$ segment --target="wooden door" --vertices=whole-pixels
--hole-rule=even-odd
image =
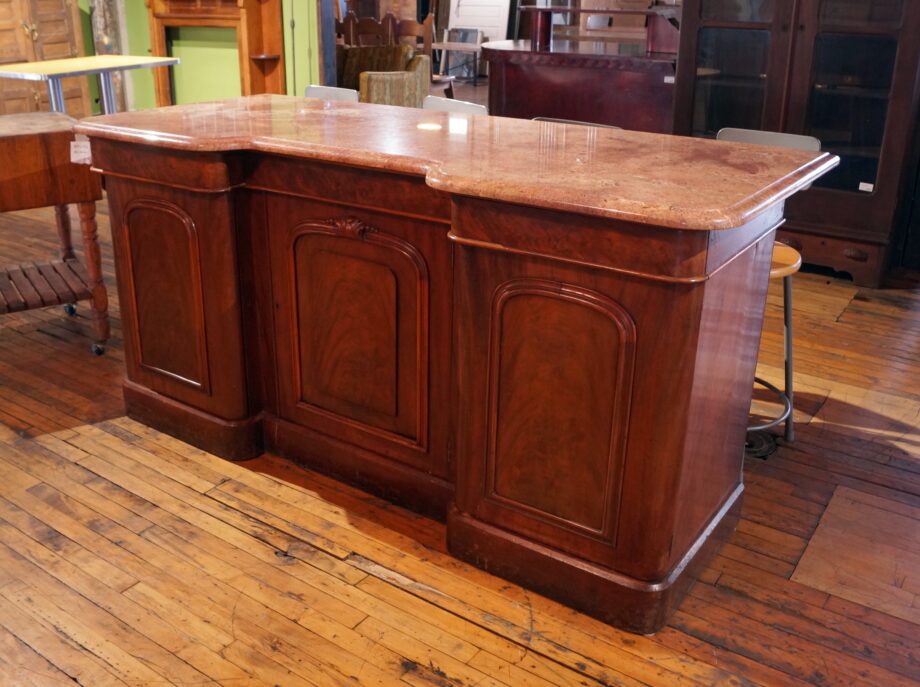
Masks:
[[[76,3],[69,0],[29,0],[31,22],[34,28],[34,60],[52,60],[80,56],[84,54],[81,25],[79,19],[79,11]],[[66,112],[74,117],[79,118],[91,114],[87,77],[76,77],[62,80]],[[50,109],[46,89],[42,89],[41,95],[42,109]]]
[[[9,64],[34,60],[34,52],[28,13],[22,0],[0,0],[0,64]],[[29,112],[37,109],[37,99],[40,93],[34,82],[9,79],[0,79],[0,114],[9,114]]]

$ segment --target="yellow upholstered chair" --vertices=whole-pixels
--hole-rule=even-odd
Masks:
[[[360,102],[416,107],[421,107],[424,97],[428,94],[430,77],[430,59],[425,55],[417,55],[411,46],[401,45],[384,46],[357,46],[344,48],[344,63],[340,74],[338,86],[358,90]]]

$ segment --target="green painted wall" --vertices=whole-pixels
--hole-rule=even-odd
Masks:
[[[229,29],[187,27],[179,30],[178,36],[174,34],[174,53],[184,62],[174,68],[178,102],[192,102],[239,95],[239,66],[235,43],[231,47],[227,36],[234,33]],[[302,95],[306,86],[312,83],[319,83],[319,54],[316,0],[282,0],[285,53],[286,88],[289,94]],[[127,27],[127,51],[134,55],[150,55],[150,40],[147,8],[143,0],[125,0],[124,4]],[[156,107],[152,71],[147,68],[124,72],[132,85],[133,109],[144,109]],[[78,0],[80,9],[87,54],[94,54],[89,11],[89,0]],[[94,79],[90,81],[94,102],[98,97],[98,89]],[[235,90],[230,84],[235,78]]]
[[[285,48],[286,90],[289,95],[303,95],[306,86],[320,83],[319,78],[320,57],[317,37],[318,33],[317,3],[312,0],[283,0],[283,23]],[[294,27],[291,26],[293,4]]]
[[[87,56],[95,54],[92,30],[89,14],[89,0],[79,0],[78,5],[80,14],[81,26],[83,36],[84,52]],[[94,115],[95,114],[101,113],[101,106],[98,101],[99,100],[98,81],[97,77],[87,77],[89,82],[90,96]]]
[[[145,56],[150,54],[150,43],[149,26],[146,4],[141,0],[126,0],[124,8],[127,27],[128,52],[133,55]],[[138,69],[125,72],[132,85],[132,109],[146,109],[155,107],[154,83],[152,69]]]
[[[180,59],[180,63],[173,68],[176,104],[209,101],[241,96],[239,57],[235,29],[211,27],[183,27],[172,30],[172,55]]]

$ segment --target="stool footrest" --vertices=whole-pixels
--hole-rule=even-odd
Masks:
[[[74,259],[19,264],[0,269],[0,314],[34,309],[92,299],[92,295],[87,275],[83,266],[78,260]]]
[[[778,425],[790,417],[793,409],[792,403],[787,394],[774,385],[759,377],[755,377],[755,383],[759,384],[774,393],[784,406],[783,412],[776,418],[762,424],[752,425],[747,427],[747,432],[754,432],[768,429]]]

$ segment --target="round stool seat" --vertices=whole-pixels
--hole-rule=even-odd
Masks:
[[[774,243],[770,273],[770,278],[775,279],[782,278],[794,274],[801,268],[802,260],[801,254],[795,249],[785,244],[779,243]]]

